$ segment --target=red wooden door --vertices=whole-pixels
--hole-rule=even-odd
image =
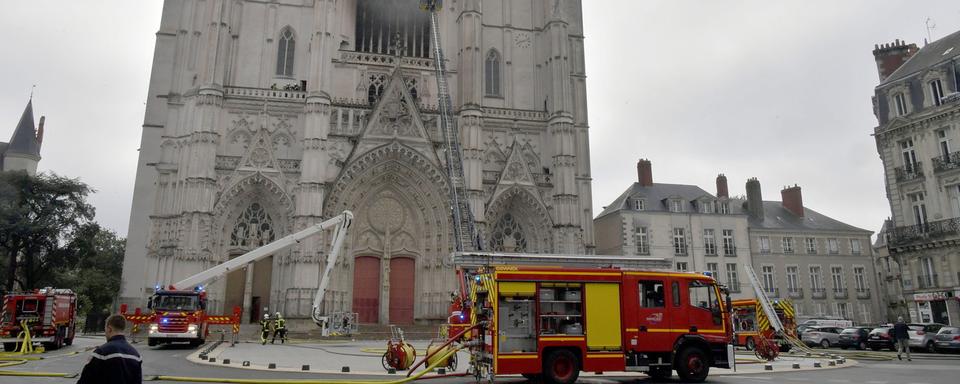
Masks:
[[[353,311],[358,313],[360,323],[377,323],[379,320],[378,316],[379,312],[380,271],[380,259],[375,257],[367,256],[356,257],[354,265],[353,294]]]
[[[392,258],[390,262],[390,279],[389,320],[391,324],[412,324],[414,319],[414,299],[415,263],[413,259],[409,258]]]

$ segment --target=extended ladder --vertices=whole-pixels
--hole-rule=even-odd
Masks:
[[[783,333],[784,329],[783,325],[769,300],[762,288],[760,283],[752,267],[748,265],[745,266],[749,278],[753,287],[758,300],[764,313],[767,317],[770,325],[777,333]]]
[[[478,250],[482,248],[480,239],[476,232],[473,216],[466,198],[463,164],[460,145],[460,137],[456,123],[452,118],[452,103],[446,78],[445,60],[441,46],[438,14],[442,6],[442,0],[421,0],[419,5],[422,9],[430,12],[431,22],[431,31],[435,68],[435,75],[437,80],[441,129],[446,146],[445,156],[448,179],[450,186],[450,197],[454,231],[455,251],[461,252],[465,251]]]

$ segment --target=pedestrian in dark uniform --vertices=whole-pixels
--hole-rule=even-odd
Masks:
[[[273,336],[271,340],[271,344],[275,344],[274,343],[279,335],[281,340],[282,345],[286,340],[286,336],[285,319],[282,317],[280,312],[276,312],[274,322],[274,331]]]
[[[83,368],[78,384],[119,384],[142,383],[142,361],[138,352],[126,340],[123,334],[127,323],[122,315],[115,314],[108,317],[105,322],[105,335],[107,342],[94,350],[87,364]]]
[[[893,335],[898,347],[898,351],[897,353],[898,359],[902,360],[901,354],[905,352],[907,357],[908,361],[912,361],[910,353],[908,326],[904,321],[902,316],[899,316],[893,328]]]

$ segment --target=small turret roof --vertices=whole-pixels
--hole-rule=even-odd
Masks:
[[[25,109],[6,149],[6,153],[17,153],[38,156],[40,155],[40,145],[37,140],[35,124],[33,117],[32,100],[27,104]]]

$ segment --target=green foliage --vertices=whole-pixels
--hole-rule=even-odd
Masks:
[[[125,241],[92,221],[96,210],[85,200],[93,190],[85,183],[53,174],[42,174],[31,176],[22,171],[0,172],[0,263],[1,291],[10,292],[15,286],[25,289],[45,287],[70,288],[77,292],[84,312],[91,309],[101,310],[108,308],[119,290]]]

